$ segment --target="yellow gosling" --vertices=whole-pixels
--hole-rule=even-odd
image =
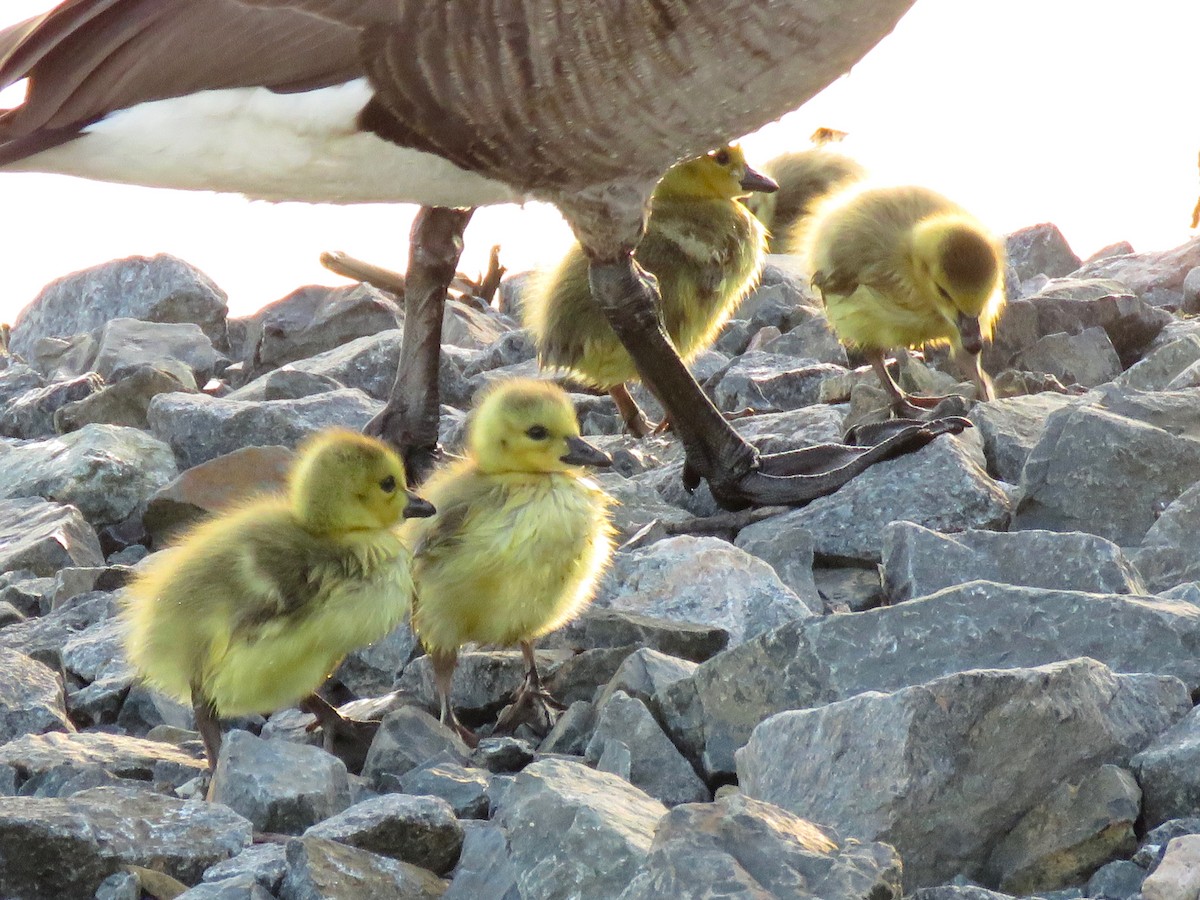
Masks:
[[[439,510],[435,518],[405,523],[401,534],[413,551],[414,597],[412,623],[432,661],[441,704],[441,718],[473,745],[477,738],[457,720],[449,698],[459,648],[468,642],[499,646],[521,645],[528,672],[509,715],[496,725],[499,730],[511,725],[537,701],[545,699],[534,660],[533,641],[575,617],[591,600],[598,578],[612,554],[611,500],[579,467],[611,465],[609,457],[580,438],[576,415],[566,394],[550,382],[520,379],[500,383],[487,393],[470,416],[467,456],[436,471],[422,491]]]
[[[638,264],[657,278],[662,299],[660,313],[665,330],[685,363],[712,345],[719,331],[757,282],[764,261],[765,229],[738,199],[750,193],[775,190],[775,183],[749,168],[740,147],[728,146],[673,167],[658,184],[652,197],[645,235],[635,254]],[[576,379],[611,392],[625,423],[636,436],[643,436],[653,430],[624,385],[639,378],[634,362],[616,336],[589,289],[587,258],[577,244],[552,272],[541,278],[524,305],[523,318],[534,337],[542,366],[571,373]]]
[[[410,607],[412,585],[409,554],[393,531],[403,517],[432,515],[433,507],[407,490],[403,464],[384,443],[350,431],[332,430],[320,433],[302,446],[290,475],[287,495],[261,497],[193,528],[173,546],[151,557],[126,591],[127,656],[149,684],[173,698],[192,702],[211,767],[215,765],[221,741],[218,717],[271,712],[303,700],[326,728],[327,743],[341,719],[328,703],[311,696],[348,652],[385,636],[403,620]]]
[[[815,214],[803,249],[814,284],[823,296],[830,322],[844,344],[861,349],[871,361],[897,413],[906,414],[934,406],[943,398],[906,396],[887,371],[884,357],[889,349],[949,343],[954,360],[975,383],[980,399],[992,399],[991,385],[978,360],[984,341],[988,339],[1003,307],[1003,250],[999,241],[971,215],[950,200],[924,187],[894,187],[868,190],[836,198]]]

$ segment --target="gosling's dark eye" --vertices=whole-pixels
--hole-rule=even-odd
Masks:
[[[379,482],[379,485],[382,490],[387,493],[392,493],[397,488],[397,481],[395,477],[391,475],[389,475]]]
[[[723,166],[728,165],[730,161],[730,153],[726,150],[720,150],[715,153],[713,157],[717,164]]]
[[[541,425],[535,425],[526,430],[526,434],[530,439],[537,440],[544,440],[549,437],[549,432],[547,428]]]

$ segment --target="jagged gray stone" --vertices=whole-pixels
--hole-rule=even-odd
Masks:
[[[737,757],[739,782],[745,793],[865,840],[882,840],[894,845],[905,860],[905,887],[933,886],[961,872],[973,878],[983,876],[988,855],[1015,823],[1059,784],[1107,763],[1121,765],[1191,708],[1187,689],[1176,678],[1150,675],[1118,675],[1094,660],[1081,659],[1030,669],[967,671],[888,694],[870,692],[816,709],[782,713],[761,724]]]

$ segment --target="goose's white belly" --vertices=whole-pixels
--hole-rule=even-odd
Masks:
[[[461,169],[438,156],[397,146],[356,128],[356,117],[372,95],[364,78],[308,92],[278,94],[263,88],[225,89],[145,103],[112,114],[84,129],[82,137],[4,167],[11,171],[51,172],[107,181],[168,188],[242,193],[254,199],[340,203],[405,202],[445,206],[471,206],[523,200],[512,188]]]

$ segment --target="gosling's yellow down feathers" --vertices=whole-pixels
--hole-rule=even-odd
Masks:
[[[743,201],[769,231],[767,253],[796,253],[803,232],[800,224],[810,217],[823,201],[867,177],[864,168],[849,157],[821,147],[777,156],[763,165],[761,171],[778,183],[779,189],[772,193],[753,193]]]
[[[506,646],[535,639],[576,616],[590,600],[597,581],[612,552],[611,499],[579,469],[580,464],[607,464],[607,457],[580,439],[575,413],[564,391],[549,382],[520,379],[501,383],[483,397],[468,424],[468,455],[435,472],[421,490],[440,511],[434,519],[406,522],[401,534],[413,549],[415,592],[412,623],[427,650],[453,653],[466,642]]]
[[[661,295],[661,317],[668,334],[683,360],[688,361],[714,342],[721,327],[757,282],[764,261],[765,229],[738,199],[753,191],[774,190],[774,184],[749,168],[740,147],[729,146],[677,165],[662,178],[653,195],[645,235],[635,254],[638,263],[657,278]],[[553,271],[539,280],[524,305],[523,320],[534,336],[542,366],[568,371],[575,377],[604,390],[638,378],[635,365],[592,298],[588,280],[588,261],[577,244]]]
[[[398,457],[380,441],[347,431],[323,431],[302,447],[290,476],[288,496],[265,496],[195,527],[174,546],[150,558],[125,592],[128,658],[152,686],[181,701],[206,700],[222,716],[273,712],[313,693],[349,651],[383,637],[405,618],[412,593],[410,557],[393,530],[411,505],[424,503],[407,492],[404,468]]]
[[[989,338],[1002,306],[1003,251],[998,240],[970,214],[938,193],[921,186],[871,189],[837,198],[817,212],[803,238],[803,252],[815,286],[821,290],[832,325],[844,343],[866,349],[883,349],[947,342],[957,351],[977,354],[982,340]]]

